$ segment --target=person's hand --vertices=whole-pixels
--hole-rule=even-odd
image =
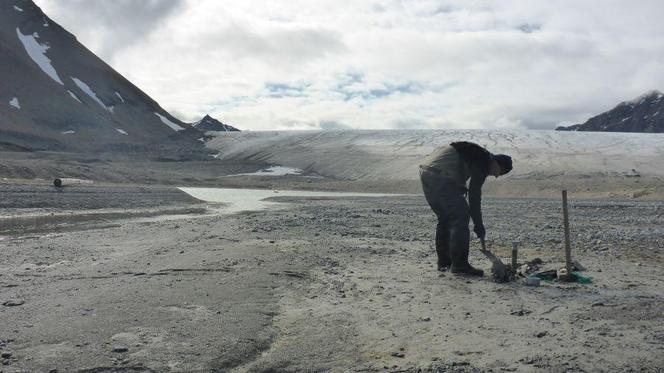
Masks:
[[[482,225],[475,225],[473,229],[477,236],[479,238],[483,240],[485,239],[486,232],[484,226]]]

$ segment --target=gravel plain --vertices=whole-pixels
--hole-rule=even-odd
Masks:
[[[582,274],[593,279],[592,285],[545,282],[539,287],[526,287],[520,281],[504,284],[436,272],[433,245],[435,218],[421,195],[381,197],[321,198],[276,197],[279,207],[227,215],[188,217],[177,220],[145,219],[118,215],[103,221],[89,221],[0,233],[3,258],[0,262],[0,372],[51,371],[117,372],[268,371],[452,371],[457,372],[548,371],[661,371],[664,366],[664,203],[611,200],[580,200],[570,196],[573,256],[587,268]],[[521,264],[540,258],[539,270],[561,268],[563,259],[561,203],[554,199],[484,198],[484,214],[491,249],[506,260],[513,241],[519,241]],[[153,202],[134,203],[128,195],[126,206],[119,203],[111,185],[88,191],[117,204],[117,208],[135,209],[202,205],[174,189],[143,187]],[[487,270],[491,264],[478,252],[479,242],[471,242],[471,262]]]

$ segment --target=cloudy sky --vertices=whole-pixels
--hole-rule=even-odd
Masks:
[[[419,0],[352,1],[348,0],[35,0],[48,15],[77,36],[80,41],[181,120],[193,121],[208,113],[243,130],[290,129],[489,128],[521,128],[552,129],[558,124],[574,124],[652,89],[664,90],[664,3],[660,0],[556,0],[445,1]]]

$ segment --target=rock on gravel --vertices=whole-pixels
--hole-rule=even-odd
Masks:
[[[112,351],[116,353],[119,353],[128,352],[128,347],[124,345],[115,345],[112,347]]]
[[[9,307],[20,306],[26,303],[25,302],[24,300],[15,299],[13,300],[8,300],[4,302],[3,301],[3,306]]]

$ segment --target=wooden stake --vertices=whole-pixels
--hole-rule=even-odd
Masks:
[[[568,209],[567,194],[567,190],[562,190],[563,216],[564,221],[565,251],[565,260],[568,279],[560,279],[564,281],[567,280],[571,280],[572,276],[572,265],[571,252],[570,237],[569,224]]]
[[[516,273],[517,269],[517,265],[518,247],[518,242],[514,241],[512,243],[512,268],[511,268],[513,273]]]

